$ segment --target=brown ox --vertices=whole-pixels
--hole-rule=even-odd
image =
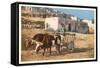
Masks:
[[[41,48],[42,50],[43,48],[43,52],[42,55],[44,56],[46,49],[48,50],[49,48],[49,52],[51,56],[51,50],[52,44],[52,40],[54,40],[54,36],[47,34],[36,34],[33,38],[33,40],[36,40],[34,41],[36,44],[36,50],[35,48],[37,54]]]

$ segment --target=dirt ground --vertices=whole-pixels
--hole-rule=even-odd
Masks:
[[[93,58],[94,56],[94,51],[93,53],[94,49],[90,48],[91,49],[81,48],[83,49],[79,48],[77,48],[72,52],[68,52],[65,50],[61,52],[63,53],[59,54],[58,54],[54,51],[52,51],[52,55],[48,55],[48,54],[47,52],[45,56],[43,56],[41,55],[41,51],[39,54],[35,54],[35,52],[33,51],[22,51],[21,60],[24,61],[33,61],[46,60],[54,60],[67,59],[76,59],[89,58]]]
[[[48,51],[45,56],[42,56],[41,51],[42,53],[42,49],[39,53],[40,54],[37,54],[33,51],[35,50],[29,49],[25,49],[27,50],[23,49],[21,51],[21,61],[32,61],[47,60],[53,60],[66,59],[66,60],[69,59],[76,59],[89,58],[93,58],[95,53],[94,52],[95,48],[93,48],[97,46],[93,44],[96,42],[94,42],[95,38],[94,34],[87,34],[75,33],[76,35],[76,39],[74,40],[75,44],[75,49],[71,52],[70,52],[65,48],[67,47],[63,47],[61,50],[61,54],[57,54],[55,48],[56,47],[52,47],[52,55],[50,55],[49,56]],[[25,37],[27,36],[28,37],[33,36],[37,33],[41,32],[43,31],[32,29],[30,31],[26,29],[27,30],[23,29],[25,30],[22,30],[22,34],[26,34]]]

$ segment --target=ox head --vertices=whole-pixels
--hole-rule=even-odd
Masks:
[[[27,49],[31,47],[31,46],[35,46],[35,43],[34,43],[32,38],[28,38],[30,39],[25,39],[25,46]]]

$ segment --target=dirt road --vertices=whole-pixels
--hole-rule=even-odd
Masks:
[[[53,60],[66,59],[76,59],[89,58],[93,58],[94,56],[94,49],[92,48],[75,48],[74,51],[70,52],[68,52],[66,48],[63,48],[61,52],[63,53],[59,54],[56,52],[56,49],[55,51],[53,47],[52,49],[52,53],[50,56],[48,52],[44,55],[46,56],[42,56],[42,50],[38,53],[40,54],[37,54],[33,51],[35,50],[22,51],[22,56],[21,54],[22,58],[21,56],[23,62],[24,61],[34,61],[37,60],[35,61],[40,60]]]

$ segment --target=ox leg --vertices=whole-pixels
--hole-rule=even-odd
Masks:
[[[58,45],[56,45],[56,53],[58,53]]]
[[[60,55],[60,45],[58,45],[58,51]]]
[[[51,55],[51,46],[49,49],[49,55]]]
[[[43,52],[42,55],[44,56],[46,48],[43,48]]]
[[[36,52],[38,55],[40,48],[39,46]]]
[[[57,45],[56,48],[58,53],[60,54],[60,45]]]
[[[35,50],[36,53],[38,53],[40,49],[39,45],[40,46],[37,42],[37,44]]]

